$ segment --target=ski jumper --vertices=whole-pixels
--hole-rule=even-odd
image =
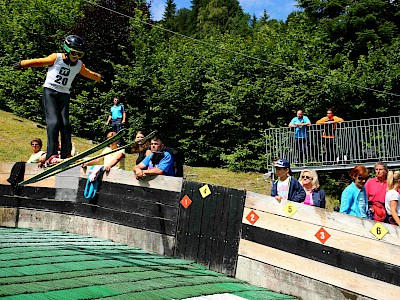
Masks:
[[[101,75],[91,71],[79,60],[73,62],[63,53],[53,53],[45,58],[22,60],[20,64],[22,68],[35,67],[42,67],[49,66],[44,86],[44,91],[42,101],[43,108],[45,113],[47,128],[47,146],[46,161],[53,155],[58,153],[57,144],[59,131],[61,134],[61,149],[60,158],[65,158],[70,155],[72,146],[71,139],[71,126],[69,120],[69,110],[70,90],[71,84],[75,77],[78,73],[90,79],[97,81],[101,81]]]

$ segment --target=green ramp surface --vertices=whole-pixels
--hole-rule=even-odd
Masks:
[[[10,228],[0,227],[0,298],[5,299],[116,299],[141,299],[146,300],[169,299],[184,299],[203,296],[217,295],[221,295],[221,299],[228,299],[228,294],[237,299],[276,299],[283,300],[296,298],[290,296],[279,294],[209,270],[191,261],[163,256],[125,245],[98,238],[78,235],[56,231],[51,231],[38,229]]]

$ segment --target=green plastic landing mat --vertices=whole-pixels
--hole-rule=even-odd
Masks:
[[[0,227],[0,299],[70,299],[141,299],[146,300],[169,299],[184,299],[194,297],[228,294],[235,298],[243,299],[284,300],[296,298],[290,296],[278,294],[262,288],[253,286],[241,281],[206,269],[202,266],[186,260],[162,256],[139,249],[97,238],[76,235],[62,232],[33,229],[11,228]]]

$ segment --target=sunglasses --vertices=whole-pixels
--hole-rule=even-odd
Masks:
[[[309,176],[304,176],[303,174],[302,179],[313,179]]]
[[[31,146],[39,146],[39,144],[31,144]]]
[[[276,170],[282,170],[286,168],[283,167],[275,167]]]
[[[360,181],[364,181],[368,180],[369,177],[362,177],[360,176],[356,178]]]

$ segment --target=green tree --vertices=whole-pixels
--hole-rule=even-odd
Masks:
[[[216,0],[211,0],[204,6],[199,8],[197,19],[197,27],[201,36],[211,35],[217,33],[248,34],[248,24],[250,17],[250,15],[244,13],[237,0],[228,0],[223,2]]]
[[[176,16],[176,5],[174,1],[175,0],[167,0],[166,7],[165,5],[165,10],[163,14],[162,22],[165,28],[169,29],[170,30],[175,31],[177,27],[175,18]]]
[[[367,54],[370,46],[378,46],[390,44],[394,38],[398,36],[400,27],[399,18],[400,7],[398,1],[380,0],[362,0],[358,1],[344,0],[330,0],[326,1],[312,0],[298,0],[299,7],[304,9],[305,14],[310,17],[310,20],[326,33],[326,37],[328,41],[336,43],[338,48],[332,50],[341,52],[350,53],[350,59],[356,59],[361,55]]]

